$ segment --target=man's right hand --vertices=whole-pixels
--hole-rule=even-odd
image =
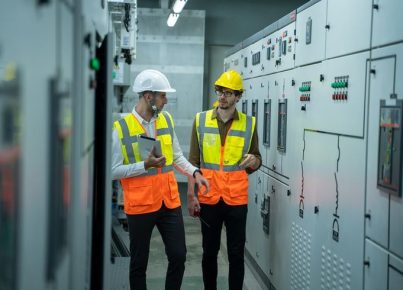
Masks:
[[[200,205],[198,200],[197,197],[192,194],[188,194],[187,197],[187,205],[188,211],[190,216],[194,217],[198,217],[200,214]]]
[[[160,168],[164,166],[166,162],[166,160],[165,156],[161,155],[163,156],[158,157],[154,155],[154,151],[155,150],[151,151],[148,157],[144,162],[144,166],[146,170],[151,167]]]

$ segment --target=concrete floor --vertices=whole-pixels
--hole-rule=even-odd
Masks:
[[[203,289],[202,272],[201,267],[202,249],[201,245],[202,241],[201,237],[200,220],[189,216],[186,207],[186,184],[179,183],[179,186],[181,194],[182,208],[184,219],[187,250],[187,258],[185,272],[181,290],[196,290]],[[152,236],[149,261],[147,273],[147,285],[149,290],[164,290],[165,277],[167,266],[167,261],[162,240],[158,230],[155,228]],[[111,269],[111,290],[129,289],[128,282],[128,276],[129,258],[123,257],[115,258],[115,262]],[[228,283],[227,279],[228,271],[228,262],[226,257],[225,240],[226,235],[223,229],[221,250],[218,257],[218,269],[217,288],[221,290],[228,289]],[[245,271],[245,277],[244,290],[263,290],[249,269],[246,264]],[[127,246],[129,245],[128,234],[122,230],[119,230],[119,234]]]

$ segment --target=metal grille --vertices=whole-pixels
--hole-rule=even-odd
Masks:
[[[351,265],[342,259],[344,258],[340,258],[335,254],[333,254],[330,250],[323,246],[322,245],[321,260],[321,289],[331,290],[332,289],[351,289]]]
[[[291,289],[299,290],[310,289],[310,279],[311,257],[311,235],[305,230],[301,227],[294,223],[292,223],[292,239],[291,258],[291,262],[290,283]]]

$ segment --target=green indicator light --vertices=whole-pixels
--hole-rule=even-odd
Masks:
[[[90,68],[95,71],[99,71],[100,67],[100,61],[96,58],[92,58],[90,62]]]

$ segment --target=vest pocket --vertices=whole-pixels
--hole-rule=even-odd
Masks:
[[[239,163],[242,158],[243,142],[239,141],[237,142],[231,141],[234,143],[229,144],[229,147],[227,153],[228,153],[227,158],[229,162],[229,164],[235,164]],[[234,136],[233,138],[235,138]]]
[[[125,193],[123,198],[127,199],[128,204],[130,207],[150,205],[153,204],[154,200],[153,192],[152,179],[150,178],[134,178],[129,181],[122,182],[123,188]]]
[[[241,171],[235,171],[230,173],[229,178],[229,189],[230,195],[231,197],[246,196],[248,195],[248,178],[247,173],[243,170]]]

